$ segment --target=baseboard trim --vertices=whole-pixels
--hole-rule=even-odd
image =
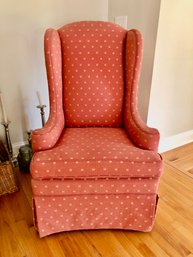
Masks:
[[[13,152],[13,156],[16,157],[17,156],[19,152],[19,148],[24,145],[28,144],[28,141],[20,141],[22,142],[17,142],[12,144]]]
[[[161,153],[181,146],[185,144],[187,144],[193,142],[193,130],[189,130],[191,131],[188,131],[178,134],[168,137],[162,138],[161,137],[159,147],[158,151]]]

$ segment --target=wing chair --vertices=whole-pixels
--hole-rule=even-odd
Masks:
[[[158,198],[157,194],[158,184],[162,171],[162,158],[157,152],[159,140],[159,133],[156,129],[147,127],[140,118],[137,106],[137,91],[142,55],[142,38],[140,32],[136,30],[126,30],[119,26],[109,22],[91,21],[84,21],[68,24],[57,30],[53,29],[48,29],[45,34],[45,56],[49,89],[50,105],[50,116],[44,127],[33,131],[32,136],[33,157],[30,168],[32,179],[34,221],[40,237],[62,231],[89,229],[125,229],[141,231],[151,231],[154,222]]]

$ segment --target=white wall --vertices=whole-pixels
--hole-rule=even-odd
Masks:
[[[37,89],[39,91],[44,103],[48,104],[48,98],[47,83],[44,62],[43,38],[45,29],[49,27],[58,28],[66,23],[79,20],[108,20],[108,0],[99,0],[95,1],[91,0],[35,0],[31,1],[21,0],[7,0],[5,1],[0,1],[0,89],[3,93],[6,111],[10,121],[11,119],[10,131],[12,143],[22,142],[26,137],[25,129],[29,128],[33,129],[41,126],[41,122],[39,113],[35,106],[38,104],[36,93]],[[4,132],[2,126],[0,126],[0,136],[4,139]],[[46,117],[49,111],[47,107]],[[0,121],[2,117],[0,110]]]
[[[148,119],[148,124],[158,128],[161,133],[161,138],[166,138],[179,133],[181,135],[190,137],[190,133],[181,134],[181,133],[192,130],[192,141],[193,139],[193,0],[162,0],[161,5],[156,49],[150,101]],[[165,143],[170,142],[166,140]]]
[[[152,76],[154,56],[155,46],[156,42],[157,30],[159,16],[160,4],[160,0],[109,0],[109,19],[113,22],[115,16],[120,16],[124,15],[128,16],[128,29],[132,29],[134,28],[139,29],[142,33],[144,41],[144,48],[143,59],[142,70],[139,89],[139,110],[144,121],[146,122],[149,103],[149,97],[150,93]]]

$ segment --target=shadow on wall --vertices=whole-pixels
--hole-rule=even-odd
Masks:
[[[60,1],[48,0],[45,1],[22,1],[20,5],[15,1],[1,1],[0,16],[0,57],[0,88],[4,96],[8,118],[12,122],[10,126],[10,132],[13,144],[14,143],[23,141],[24,136],[27,125],[24,116],[28,117],[29,121],[29,125],[32,130],[41,126],[41,122],[39,112],[35,107],[38,103],[35,91],[39,91],[43,102],[48,106],[48,93],[46,75],[44,61],[44,46],[43,39],[45,30],[49,27],[59,28],[66,23],[78,20],[108,20],[108,0],[96,0],[98,1],[84,0],[80,1],[76,0],[64,0]],[[4,136],[4,131],[0,129],[0,135]],[[49,110],[47,106],[46,113],[47,118]]]
[[[24,27],[16,21],[14,26],[9,30],[4,30],[0,35],[0,53],[1,57],[0,62],[0,88],[3,94],[5,101],[5,107],[7,112],[8,118],[11,122],[10,127],[10,131],[12,142],[20,142],[26,139],[26,130],[41,127],[41,122],[39,112],[35,107],[38,103],[36,95],[37,89],[40,93],[44,103],[48,106],[48,97],[46,75],[44,61],[43,38],[45,29],[43,28],[35,30],[31,30],[25,31]],[[4,132],[0,130],[2,137]],[[26,23],[26,27],[30,27]],[[20,27],[19,31],[16,30]]]

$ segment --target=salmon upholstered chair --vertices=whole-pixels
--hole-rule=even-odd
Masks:
[[[109,22],[91,21],[85,21],[68,24],[57,30],[53,29],[48,29],[45,34],[45,54],[50,100],[50,116],[44,127],[33,131],[32,136],[32,143],[34,154],[31,164],[31,168],[34,214],[35,224],[41,237],[62,231],[89,229],[125,229],[143,231],[151,231],[154,221],[158,197],[157,192],[159,179],[162,172],[162,160],[157,151],[159,140],[159,132],[155,129],[147,127],[140,118],[137,107],[137,92],[142,52],[142,40],[140,32],[136,30],[126,30],[119,26]]]

